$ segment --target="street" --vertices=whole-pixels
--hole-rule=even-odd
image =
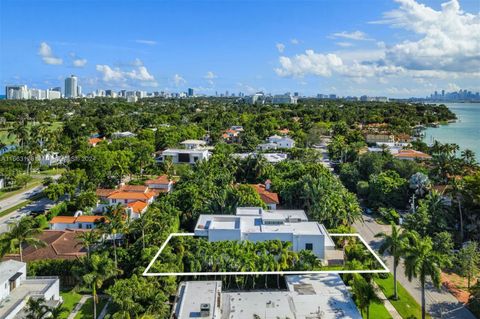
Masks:
[[[442,287],[440,291],[435,288],[430,284],[427,284],[426,291],[426,310],[435,318],[475,319],[472,313],[450,293],[446,289]],[[376,251],[380,245],[381,239],[373,237],[380,232],[390,233],[391,226],[381,225],[376,223],[373,217],[363,214],[364,223],[358,222],[353,225],[357,231]],[[405,275],[404,263],[400,263],[397,272],[397,279],[414,298],[421,305],[421,292],[419,279],[413,278],[411,283]],[[392,256],[384,256],[387,265],[392,273],[393,261]]]

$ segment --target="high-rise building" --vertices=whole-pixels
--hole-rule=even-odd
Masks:
[[[192,88],[188,88],[188,96],[191,97],[194,95],[194,89]]]
[[[26,85],[13,85],[9,86],[6,86],[5,92],[6,98],[7,99],[29,99],[29,91]]]
[[[71,76],[65,79],[65,90],[64,90],[66,99],[67,98],[74,98],[78,96],[78,80],[76,76],[72,75]]]
[[[77,85],[77,97],[83,96],[82,95],[82,87],[79,85]]]

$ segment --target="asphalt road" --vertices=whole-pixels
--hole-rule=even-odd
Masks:
[[[0,218],[0,233],[6,232],[8,229],[8,225],[7,221],[12,217],[19,215],[26,212],[32,211],[45,210],[49,208],[53,205],[53,202],[46,198],[43,198],[33,202],[26,206],[7,215]],[[43,186],[38,186],[21,193],[0,201],[0,211],[7,209],[16,205],[28,199],[32,196],[43,190]]]
[[[426,286],[426,308],[433,318],[466,319],[475,319],[475,317],[462,303],[458,302],[456,298],[443,287],[439,291],[431,285]],[[364,223],[356,223],[354,226],[359,234],[371,245],[371,247],[377,250],[382,240],[374,237],[376,233],[383,232],[390,233],[390,226],[381,225],[375,222],[373,218],[364,214]],[[397,269],[397,279],[408,291],[416,300],[421,305],[421,294],[420,283],[417,279],[413,278],[411,283],[405,275],[404,266],[402,262]],[[393,268],[393,258],[385,255],[384,259],[391,272]]]

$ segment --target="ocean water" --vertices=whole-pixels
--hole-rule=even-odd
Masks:
[[[455,143],[460,146],[460,150],[469,149],[475,152],[477,161],[480,161],[480,103],[444,103],[457,115],[457,122],[446,125],[442,125],[437,128],[427,128],[425,132],[426,134],[424,141],[428,144],[430,144],[437,140],[442,143]]]

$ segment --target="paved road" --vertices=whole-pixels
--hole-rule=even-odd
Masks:
[[[435,318],[464,319],[475,319],[475,316],[461,303],[443,287],[439,291],[429,284],[426,288],[426,307],[428,312]],[[367,215],[364,215],[364,223],[356,223],[354,226],[359,234],[375,249],[379,248],[380,239],[373,237],[378,233],[382,231],[390,234],[390,226],[381,225],[375,222],[373,218]],[[408,291],[416,300],[421,305],[421,291],[419,281],[414,278],[411,283],[404,273],[404,268],[403,264],[400,264],[397,273],[397,279]],[[387,266],[392,270],[393,264],[393,258],[389,256],[385,258]]]
[[[8,231],[8,225],[7,221],[12,217],[26,212],[43,210],[47,210],[52,207],[54,203],[50,200],[46,198],[43,198],[33,202],[26,206],[9,214],[5,216],[0,218],[0,234],[5,232]]]

